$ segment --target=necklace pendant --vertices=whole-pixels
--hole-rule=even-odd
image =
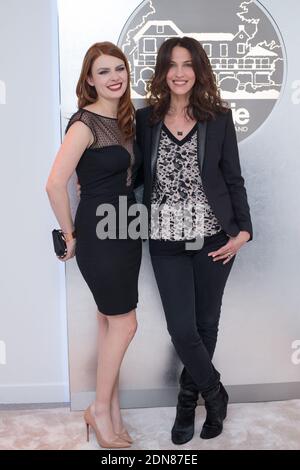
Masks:
[[[184,135],[183,134],[183,132],[181,131],[177,131],[177,135],[180,136]]]

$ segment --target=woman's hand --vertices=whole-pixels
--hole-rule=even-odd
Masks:
[[[250,239],[250,234],[246,231],[240,231],[236,237],[230,237],[229,241],[222,247],[218,250],[207,254],[212,257],[214,262],[217,261],[224,260],[223,263],[224,264],[228,263],[237,253],[242,246]]]
[[[67,254],[63,257],[57,257],[59,260],[64,262],[74,257],[75,256],[76,240],[77,239],[73,239],[67,242],[66,241],[67,249]]]

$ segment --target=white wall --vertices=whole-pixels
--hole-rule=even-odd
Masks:
[[[232,401],[275,400],[300,397],[300,361],[294,359],[300,331],[299,310],[300,301],[299,288],[300,224],[298,215],[300,161],[299,157],[299,106],[293,98],[300,74],[299,61],[299,24],[300,3],[293,0],[282,2],[264,0],[257,3],[266,8],[281,33],[287,58],[284,83],[280,98],[269,116],[257,130],[239,145],[241,161],[254,225],[254,240],[241,250],[234,265],[224,294],[219,337],[214,362],[221,373]],[[138,331],[122,365],[120,380],[121,402],[125,406],[156,406],[160,404],[172,404],[172,398],[177,396],[177,376],[181,367],[170,341],[165,324],[164,316],[145,243],[139,282]],[[60,39],[62,115],[64,125],[76,108],[75,89],[85,51],[94,42],[108,39],[116,43],[129,16],[141,5],[141,0],[102,2],[98,0],[60,0]],[[92,398],[91,391],[95,389],[96,366],[96,337],[97,325],[94,300],[74,261],[67,263],[67,279],[71,402],[73,409],[84,409]],[[207,10],[203,7],[203,18],[199,18],[199,28],[193,32],[210,32]],[[155,0],[151,3],[165,10],[163,18],[173,19],[173,11],[162,6],[172,2]],[[186,31],[190,31],[191,11],[190,7],[185,18]],[[221,4],[221,0],[202,0],[200,5]],[[174,2],[174,10],[183,8],[180,3]],[[198,2],[189,0],[187,6]],[[259,109],[257,102],[255,112]]]
[[[0,250],[0,403],[62,402],[69,400],[64,264],[58,262],[52,252],[51,230],[57,224],[52,214],[44,188],[50,167],[60,142],[58,40],[56,0],[0,0],[0,213],[1,217]],[[255,239],[239,257],[225,295],[222,318],[222,330],[216,354],[216,365],[221,367],[226,384],[237,385],[258,384],[293,384],[299,381],[300,360],[292,362],[293,346],[299,339],[299,222],[298,215],[299,185],[299,140],[298,136],[300,99],[292,100],[299,78],[297,4],[295,0],[280,3],[264,0],[263,4],[269,9],[283,34],[288,58],[288,73],[284,93],[272,115],[256,133],[254,138],[243,143],[240,148],[255,227]],[[147,354],[152,357],[151,335],[155,331],[153,325],[161,331],[157,338],[165,349],[169,344],[161,311],[157,308],[148,281],[143,273],[141,280],[140,330],[124,364],[124,387],[140,388],[135,380],[144,378],[139,372],[146,370],[153,386],[153,375],[164,384],[175,378],[167,376],[168,370],[175,367],[172,353],[167,350],[160,370],[155,362],[147,362]],[[91,30],[90,18],[80,17],[90,35],[77,34],[70,59],[94,40],[110,39],[116,41],[123,24],[140,0],[129,0],[114,19],[114,31],[107,20],[99,35],[98,21]],[[79,301],[87,293],[75,283],[80,277],[69,264],[69,281],[70,318],[83,306]],[[83,347],[91,341],[91,324],[84,316],[83,327],[73,334],[77,347]],[[63,63],[62,73],[69,78],[67,84],[73,96],[78,68],[68,70],[68,62]],[[102,11],[103,18],[109,18],[109,11],[116,12],[115,4],[104,3]],[[275,215],[270,224],[263,223],[263,216],[271,209]],[[263,191],[265,174],[272,176],[267,194]],[[74,348],[74,364],[83,360]],[[70,29],[74,26],[72,17],[67,17]],[[74,0],[64,0],[66,5]]]
[[[0,197],[1,223],[0,243],[1,248],[0,301],[0,337],[2,356],[0,360],[0,403],[61,402],[69,400],[65,303],[64,266],[57,261],[52,251],[51,230],[56,224],[50,209],[44,187],[50,167],[60,142],[59,85],[57,10],[55,0],[0,0],[0,145],[1,167]]]

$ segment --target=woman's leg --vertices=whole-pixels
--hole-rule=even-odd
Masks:
[[[204,344],[197,330],[195,307],[195,295],[194,276],[192,255],[183,254],[170,256],[152,256],[152,262],[163,305],[169,332],[176,350],[185,367],[189,372],[193,387],[189,388],[183,384],[181,377],[175,421],[171,433],[172,443],[179,445],[188,442],[194,436],[194,422],[199,390],[203,390],[215,386],[219,380],[219,374],[214,368]]]
[[[228,237],[222,232],[214,236],[208,238],[201,251],[195,255],[193,260],[195,280],[195,287],[196,309],[197,328],[210,357],[212,359],[215,349],[217,340],[222,301],[225,286],[235,258],[233,258],[225,265],[220,261],[214,262],[208,255],[209,252],[217,250],[222,246],[227,243]],[[218,388],[211,391],[202,393],[205,403],[205,407],[207,412],[206,419],[201,432],[200,437],[204,439],[208,439],[216,437],[222,432],[223,426],[223,421],[226,417],[228,400],[228,395],[221,382]]]
[[[116,434],[121,434],[124,430],[124,426],[121,413],[119,398],[119,374],[118,374],[113,391],[112,399],[111,404],[111,413],[113,425],[114,430]]]
[[[124,431],[124,425],[122,419],[119,401],[119,374],[118,374],[113,390],[112,394],[111,407],[111,415],[114,432],[118,435]],[[108,323],[107,316],[102,314],[99,312],[97,316],[99,328],[98,339],[98,345],[103,344],[108,330]]]
[[[122,361],[125,353],[135,333],[137,326],[135,310],[126,314],[109,316],[99,313],[99,328],[103,327],[103,332],[100,333],[99,343],[97,375],[96,394],[96,399],[92,407],[92,412],[94,413],[97,425],[104,439],[110,441],[115,438],[118,430],[114,429],[112,418],[112,403],[114,399],[114,416],[116,420],[116,414],[115,410],[116,404],[116,394],[115,387],[118,387],[117,382]]]
[[[211,257],[208,257],[208,253],[216,250],[228,242],[228,236],[222,232],[206,239],[203,248],[193,256],[193,263],[195,286],[195,303],[197,330],[212,361],[216,345],[221,309],[223,295],[226,283],[233,265],[234,258],[224,265],[221,261],[214,262]],[[196,385],[185,367],[182,372],[180,381],[182,386],[191,390],[196,389]]]
[[[212,365],[211,360],[197,328],[195,305],[195,293],[193,263],[192,255],[182,254],[184,255],[160,256],[152,256],[152,262],[156,279],[163,305],[168,328],[172,341],[179,356],[200,391],[208,389],[214,386],[219,380],[219,375]]]
[[[202,250],[194,256],[195,289],[196,311],[196,318],[198,331],[201,337],[211,359],[212,359],[215,349],[217,340],[222,301],[225,286],[235,259],[233,257],[227,264],[223,265],[222,261],[218,261],[214,262],[211,257],[208,257],[208,252],[216,250],[221,246],[211,247],[213,246],[205,246]]]

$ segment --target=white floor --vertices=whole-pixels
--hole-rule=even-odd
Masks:
[[[174,421],[175,408],[155,408],[123,410],[124,420],[128,429],[135,441],[132,450],[139,449],[147,450],[188,449],[192,450],[211,449],[215,450],[222,449],[282,449],[300,450],[300,399],[280,402],[233,404],[229,405],[223,433],[215,439],[206,441],[199,438],[199,434],[205,415],[205,410],[201,405],[197,409],[195,435],[190,442],[182,446],[174,446],[170,440],[170,430]],[[56,408],[56,409],[0,411],[0,449],[66,449],[83,450],[99,448],[92,432],[89,444],[86,442],[85,427],[82,416],[83,412],[72,412],[67,408]]]

